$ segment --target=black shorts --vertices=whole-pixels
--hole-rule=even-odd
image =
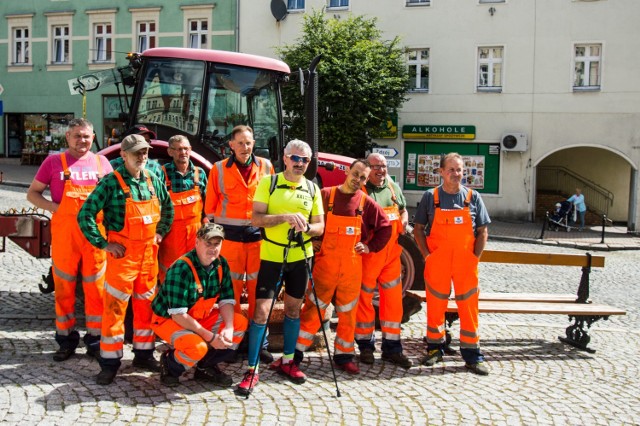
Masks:
[[[285,292],[288,296],[299,299],[303,299],[309,278],[306,262],[303,260],[299,261],[286,263],[282,278],[285,288]],[[256,291],[256,299],[273,299],[275,296],[276,286],[280,284],[279,280],[282,263],[262,260],[260,266],[257,282]]]

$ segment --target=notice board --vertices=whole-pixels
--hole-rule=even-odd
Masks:
[[[412,142],[406,141],[404,149],[404,176],[403,189],[423,191],[440,185],[440,176],[438,172],[440,156],[450,152],[458,152],[463,158],[464,174],[462,184],[482,193],[499,193],[500,149],[499,144],[456,143]]]

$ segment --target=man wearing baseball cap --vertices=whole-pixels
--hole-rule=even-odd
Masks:
[[[213,223],[206,223],[196,233],[195,248],[185,254],[173,263],[167,272],[165,281],[152,304],[153,311],[152,328],[159,337],[170,344],[171,349],[161,355],[161,382],[169,387],[179,384],[179,377],[188,369],[195,366],[194,379],[205,381],[221,386],[231,386],[232,378],[220,370],[218,364],[232,356],[242,339],[248,325],[248,320],[240,313],[234,313],[235,300],[229,265],[224,257],[220,256],[224,235],[223,226]]]
[[[124,132],[123,139],[130,135],[139,135],[143,137],[147,143],[151,147],[150,143],[152,139],[156,139],[156,133],[152,131],[142,124],[136,124]],[[156,160],[148,159],[145,168],[162,180],[164,179],[164,175],[161,164]],[[124,159],[121,154],[121,157],[110,160],[111,165],[114,170],[123,165],[124,163]]]
[[[159,243],[170,228],[174,214],[173,205],[164,183],[145,169],[151,147],[144,137],[137,135],[129,135],[121,142],[121,155],[125,163],[105,177],[87,199],[78,215],[78,222],[83,233],[91,244],[107,252],[107,262],[104,295],[104,308],[100,346],[100,361],[101,371],[97,377],[97,383],[103,385],[112,383],[120,366],[123,354],[124,332],[123,322],[128,301],[132,297],[134,320],[133,350],[134,354],[133,366],[152,371],[158,371],[161,365],[153,357],[155,338],[151,326],[151,303],[155,295],[158,270],[157,256]],[[102,213],[107,234],[106,240],[99,231],[95,219]]]

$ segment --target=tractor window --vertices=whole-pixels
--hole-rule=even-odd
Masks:
[[[267,71],[228,65],[216,64],[212,69],[209,79],[209,91],[207,99],[206,128],[204,140],[205,144],[215,150],[225,149],[228,145],[228,140],[232,129],[237,125],[243,124],[253,127],[256,144],[254,151],[257,155],[269,158],[269,142],[275,147],[279,136],[279,113],[277,93],[277,88],[274,75]]]
[[[205,62],[182,61],[157,59],[149,61],[145,71],[136,118],[136,123],[150,123],[169,127],[193,135],[197,133],[199,127],[200,113],[202,101],[202,90],[205,71]]]

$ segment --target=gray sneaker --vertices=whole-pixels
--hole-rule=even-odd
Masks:
[[[425,366],[433,366],[437,363],[443,361],[443,357],[442,352],[440,349],[434,349],[428,351],[426,356],[421,359],[420,363]]]
[[[485,362],[481,361],[476,363],[470,364],[465,364],[465,367],[475,374],[484,376],[489,375],[489,369]]]

